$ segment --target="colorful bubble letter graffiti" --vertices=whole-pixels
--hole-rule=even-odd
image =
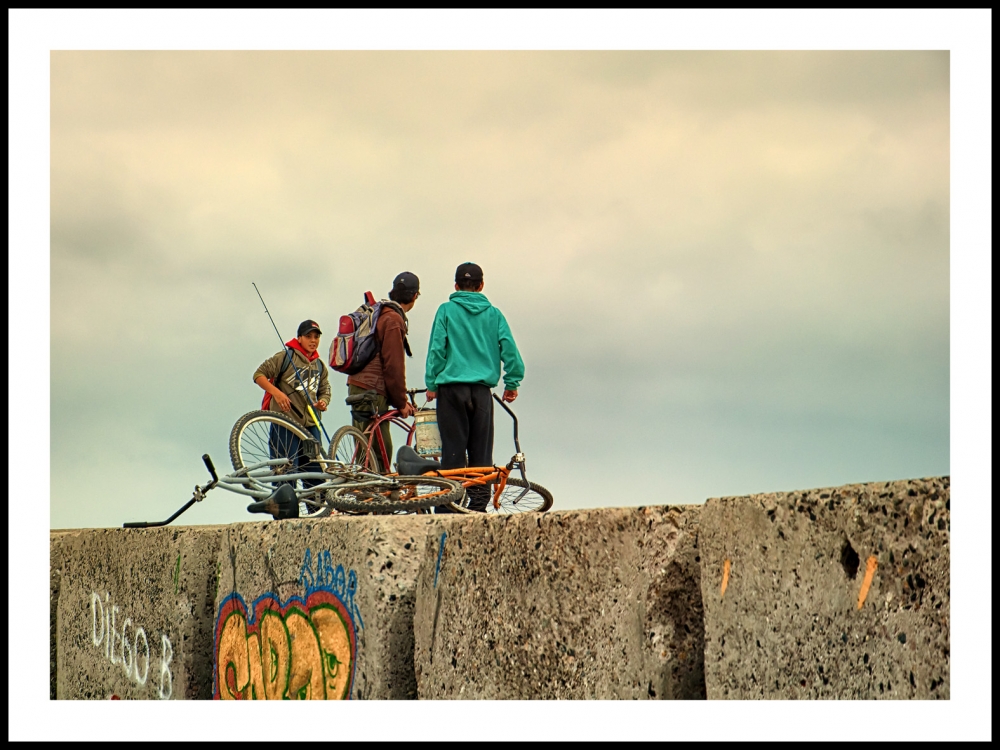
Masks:
[[[346,699],[350,697],[357,651],[354,617],[358,614],[353,599],[357,578],[353,569],[346,577],[341,565],[327,576],[324,569],[329,566],[329,552],[317,556],[315,575],[312,571],[312,555],[307,549],[300,581],[305,589],[305,597],[293,597],[283,603],[272,593],[261,595],[248,609],[240,595],[234,592],[222,602],[216,621],[214,695],[215,699]]]

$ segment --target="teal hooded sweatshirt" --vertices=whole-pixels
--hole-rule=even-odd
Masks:
[[[481,292],[460,291],[450,294],[449,300],[438,308],[432,328],[425,369],[425,382],[429,391],[437,391],[439,386],[452,383],[479,384],[492,388],[499,383],[502,360],[504,368],[504,385],[506,390],[517,390],[524,375],[524,366],[504,315]]]

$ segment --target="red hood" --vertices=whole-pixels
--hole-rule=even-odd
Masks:
[[[309,355],[296,338],[286,342],[286,346],[291,348],[303,355],[310,362],[311,362],[319,357],[318,350]]]

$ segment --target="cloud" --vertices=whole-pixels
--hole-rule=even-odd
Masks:
[[[302,318],[317,318],[327,331],[370,290],[381,296],[400,269],[419,273],[423,294],[411,317],[410,384],[419,384],[433,310],[450,294],[454,266],[471,258],[486,268],[487,294],[507,315],[528,365],[520,405],[541,473],[566,486],[565,506],[608,503],[610,489],[589,494],[580,476],[595,450],[614,466],[669,466],[680,478],[675,499],[695,502],[716,491],[715,476],[736,492],[742,475],[755,487],[948,472],[949,60],[947,52],[54,52],[52,56],[52,454],[75,456],[53,466],[53,524],[87,523],[55,490],[80,484],[67,467],[118,465],[125,454],[162,477],[156,457],[168,457],[177,471],[208,448],[224,457],[228,429],[260,396],[249,374],[278,344],[250,283],[257,282],[286,338]],[[166,507],[178,500],[173,490],[157,495]],[[741,439],[756,445],[749,455],[734,449]],[[84,494],[104,492],[88,478]]]

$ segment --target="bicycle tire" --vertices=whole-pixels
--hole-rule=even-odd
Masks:
[[[271,458],[295,458],[290,454],[290,445],[278,443],[275,446],[275,455],[271,455],[270,438],[272,426],[279,426],[287,430],[299,440],[314,440],[313,436],[301,425],[291,418],[279,412],[267,410],[256,410],[243,415],[236,423],[231,432],[229,446],[231,462],[236,471]],[[299,518],[320,518],[331,515],[331,509],[324,498],[311,498],[307,501],[299,498]],[[281,467],[273,467],[272,475],[279,475],[298,471],[295,464]],[[296,494],[300,496],[305,490],[295,487]]]
[[[394,490],[375,484],[358,488],[341,488],[327,492],[327,504],[338,511],[352,513],[369,513],[386,514],[400,512],[411,512],[440,505],[460,503],[464,494],[464,489],[460,483],[453,480],[438,477],[420,476],[398,476],[390,478],[403,487],[402,491]]]
[[[486,513],[494,515],[510,515],[518,513],[535,512],[546,512],[552,507],[553,501],[552,493],[544,487],[533,482],[527,483],[529,491],[515,506],[514,501],[526,486],[524,480],[514,477],[509,477],[500,498],[499,508],[494,507],[492,497],[487,504]],[[452,510],[456,510],[461,513],[474,513],[481,512],[468,509],[469,499],[467,493],[460,503],[453,503]]]
[[[365,466],[365,460],[368,450],[368,443],[362,432],[353,426],[345,426],[338,429],[332,438],[329,453],[330,459],[346,464]]]

